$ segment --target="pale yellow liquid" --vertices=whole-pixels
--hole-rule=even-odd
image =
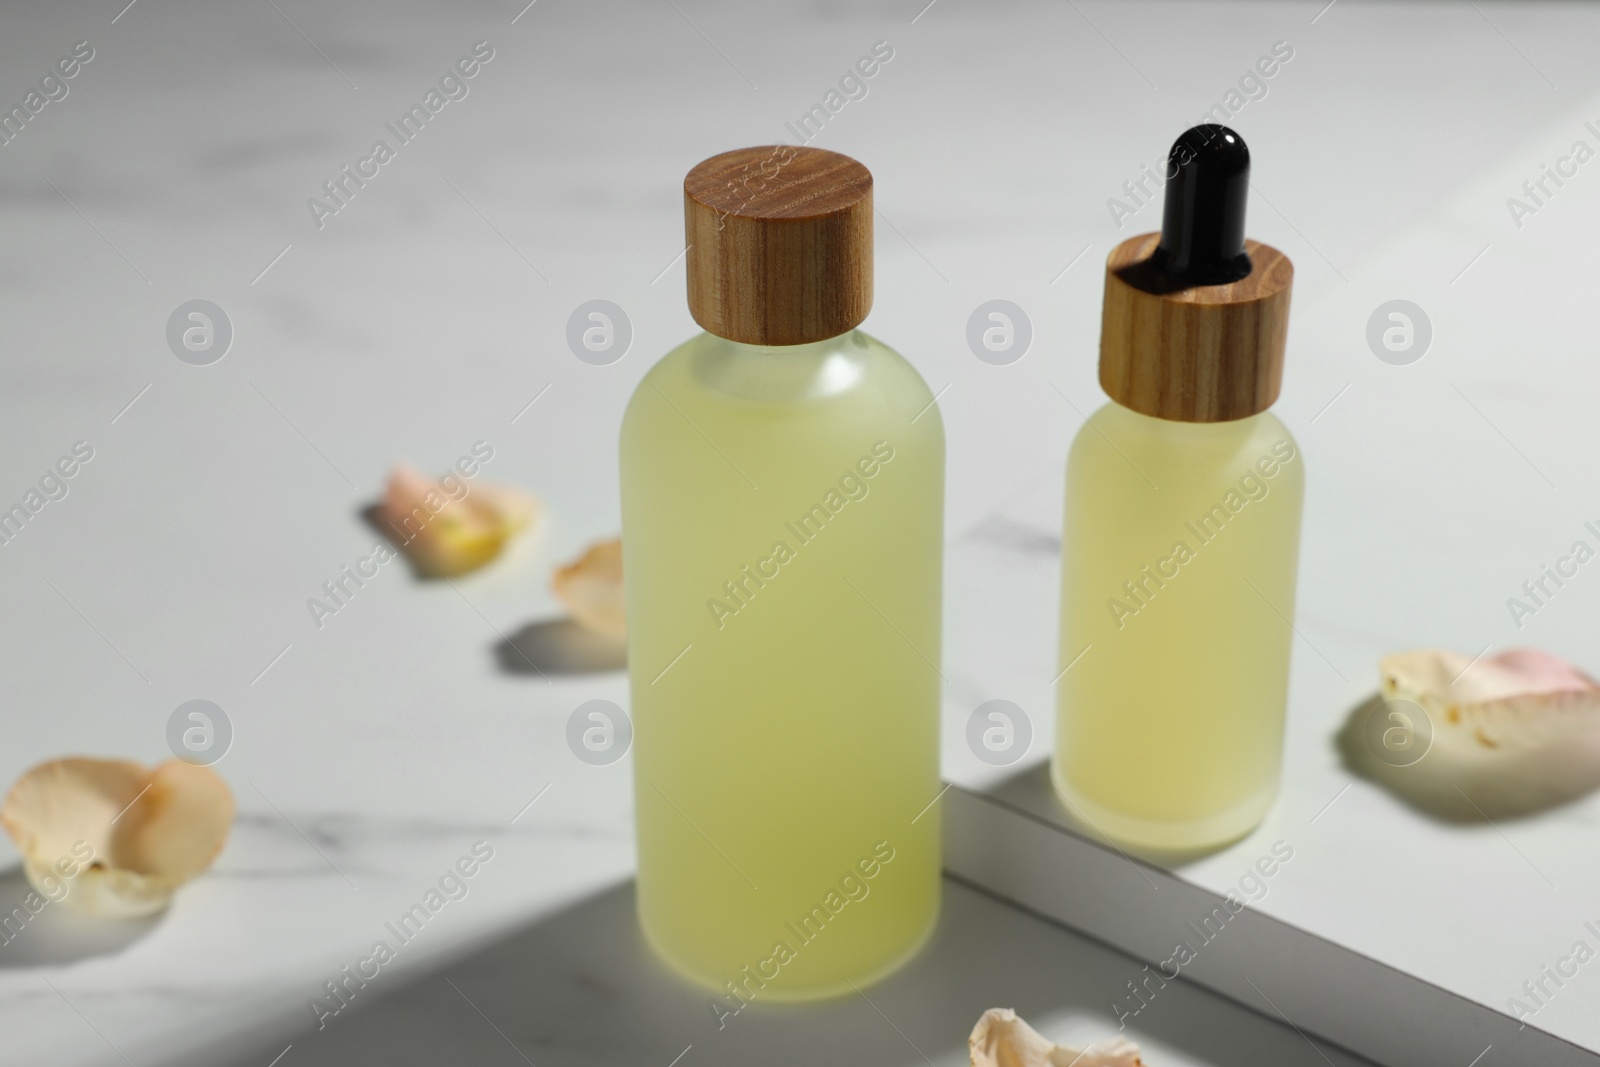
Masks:
[[[1094,829],[1118,842],[1155,849],[1188,850],[1218,845],[1243,835],[1262,820],[1276,792],[1281,762],[1303,489],[1303,461],[1287,429],[1270,412],[1228,423],[1186,423],[1150,418],[1112,403],[1097,411],[1077,435],[1067,463],[1060,668],[1073,664],[1058,682],[1059,719],[1053,778],[1068,807]],[[1186,563],[1176,560],[1179,541],[1193,553]],[[1264,457],[1277,471],[1269,477],[1256,464]],[[1115,597],[1130,613],[1112,611]],[[1215,504],[1224,509],[1202,525]]]
[[[837,995],[885,975],[916,951],[935,922],[939,892],[938,727],[944,429],[928,388],[902,357],[862,333],[813,345],[762,350],[702,334],[663,358],[637,388],[624,420],[621,444],[624,565],[632,700],[641,924],[648,940],[674,968],[738,1006],[726,983],[755,1003]],[[798,523],[832,489],[844,503],[822,523]],[[840,482],[853,472],[866,495],[852,500]],[[787,563],[769,562],[779,540],[793,552]],[[742,608],[723,586],[743,580]],[[856,466],[864,458],[880,461],[870,479]],[[820,904],[824,921],[799,925]],[[713,613],[712,598],[737,614]]]

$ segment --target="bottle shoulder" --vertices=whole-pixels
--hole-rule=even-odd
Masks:
[[[1295,468],[1293,479],[1300,480],[1300,448],[1289,428],[1270,410],[1243,419],[1217,423],[1193,423],[1149,417],[1111,401],[1090,415],[1074,439],[1068,465],[1113,464],[1136,469],[1147,466],[1171,470],[1229,469],[1250,466],[1264,457]]]
[[[851,409],[909,411],[911,417],[927,409],[933,398],[926,382],[907,359],[882,342],[860,330],[810,345],[778,347],[744,345],[703,332],[666,353],[645,375],[631,397],[625,423],[637,409],[670,403],[686,413],[688,409],[716,409],[719,414],[772,419]],[[936,406],[916,421],[942,429]]]

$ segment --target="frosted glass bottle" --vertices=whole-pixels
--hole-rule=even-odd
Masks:
[[[748,343],[708,331],[674,350],[647,372],[628,406],[620,436],[624,571],[634,740],[639,916],[646,939],[676,971],[716,993],[710,1007],[722,1026],[747,1003],[844,995],[889,973],[918,949],[936,922],[940,885],[938,740],[944,440],[940,414],[924,381],[902,357],[856,328],[868,301],[851,298],[819,319],[844,323],[839,334],[795,344]],[[691,306],[700,322],[728,333],[758,330],[730,321],[736,302],[707,295],[750,258],[725,246],[771,255],[775,241],[751,239],[730,220],[692,239]],[[839,168],[866,188],[844,198],[867,226],[844,238],[834,226],[823,238],[870,262],[870,177],[862,166],[834,153],[809,150],[785,164],[786,191],[815,214]],[[769,198],[744,207],[743,223],[764,225],[791,200]],[[843,282],[831,269],[815,279],[825,297]],[[688,190],[707,169],[729,166],[718,156],[691,172]]]
[[[1193,849],[1238,838],[1260,822],[1276,794],[1281,761],[1304,480],[1302,457],[1290,433],[1270,411],[1229,422],[1197,423],[1154,418],[1111,403],[1098,410],[1076,436],[1068,461],[1062,582],[1061,667],[1071,666],[1057,685],[1061,712],[1054,766],[1056,787],[1084,820],[1115,840],[1160,849]]]
[[[1293,268],[1282,252],[1244,237],[1251,157],[1241,137],[1226,127],[1207,123],[1184,132],[1169,152],[1162,232],[1126,239],[1108,257],[1099,364],[1100,383],[1111,400],[1081,428],[1069,453],[1064,526],[1057,735],[1052,771],[1055,788],[1072,812],[1096,831],[1128,846],[1186,852],[1214,847],[1247,834],[1264,817],[1276,793],[1282,757],[1304,479],[1300,450],[1270,408],[1281,388]]]

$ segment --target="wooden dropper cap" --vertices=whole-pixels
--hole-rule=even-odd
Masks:
[[[865,320],[873,300],[873,215],[871,174],[862,164],[842,154],[815,148],[783,145],[741,149],[714,156],[691,169],[684,182],[689,310],[697,323],[712,334],[745,344],[775,346],[807,344],[844,334]]]
[[[1100,382],[1115,402],[1149,416],[1185,422],[1227,422],[1263,412],[1278,398],[1281,387],[1293,269],[1290,260],[1278,250],[1243,237],[1250,155],[1241,137],[1224,126],[1209,124],[1190,129],[1175,142],[1169,157],[1162,232],[1130,238],[1113,250],[1107,261],[1100,359]]]

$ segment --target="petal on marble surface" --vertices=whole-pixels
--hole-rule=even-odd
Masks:
[[[587,628],[618,641],[625,640],[626,628],[622,581],[622,548],[620,539],[612,539],[594,543],[577,559],[557,569],[552,580],[552,591],[567,607],[574,619]]]
[[[513,536],[536,523],[541,510],[538,499],[514,487],[472,482],[450,476],[439,481],[402,462],[394,467],[377,514],[379,526],[424,577],[453,577],[475,570],[496,558]]]
[[[1449,650],[1421,649],[1384,657],[1379,666],[1385,698],[1408,700],[1422,707],[1433,724],[1435,742],[1479,749],[1486,753],[1509,750],[1529,750],[1600,730],[1600,684],[1578,668],[1556,656],[1538,649],[1516,649],[1475,661]]]
[[[148,915],[166,907],[179,887],[207,869],[225,844],[234,816],[234,800],[226,783],[212,769],[171,759],[151,769],[133,761],[70,757],[39,764],[21,776],[6,798],[0,818],[18,847],[27,879],[44,900],[86,913],[117,917]]]
[[[975,1026],[969,1038],[970,1061],[973,1067],[1145,1067],[1137,1046],[1120,1037],[1097,1042],[1081,1050],[1054,1044],[1037,1032],[1011,1009],[993,1008],[986,1011]]]

